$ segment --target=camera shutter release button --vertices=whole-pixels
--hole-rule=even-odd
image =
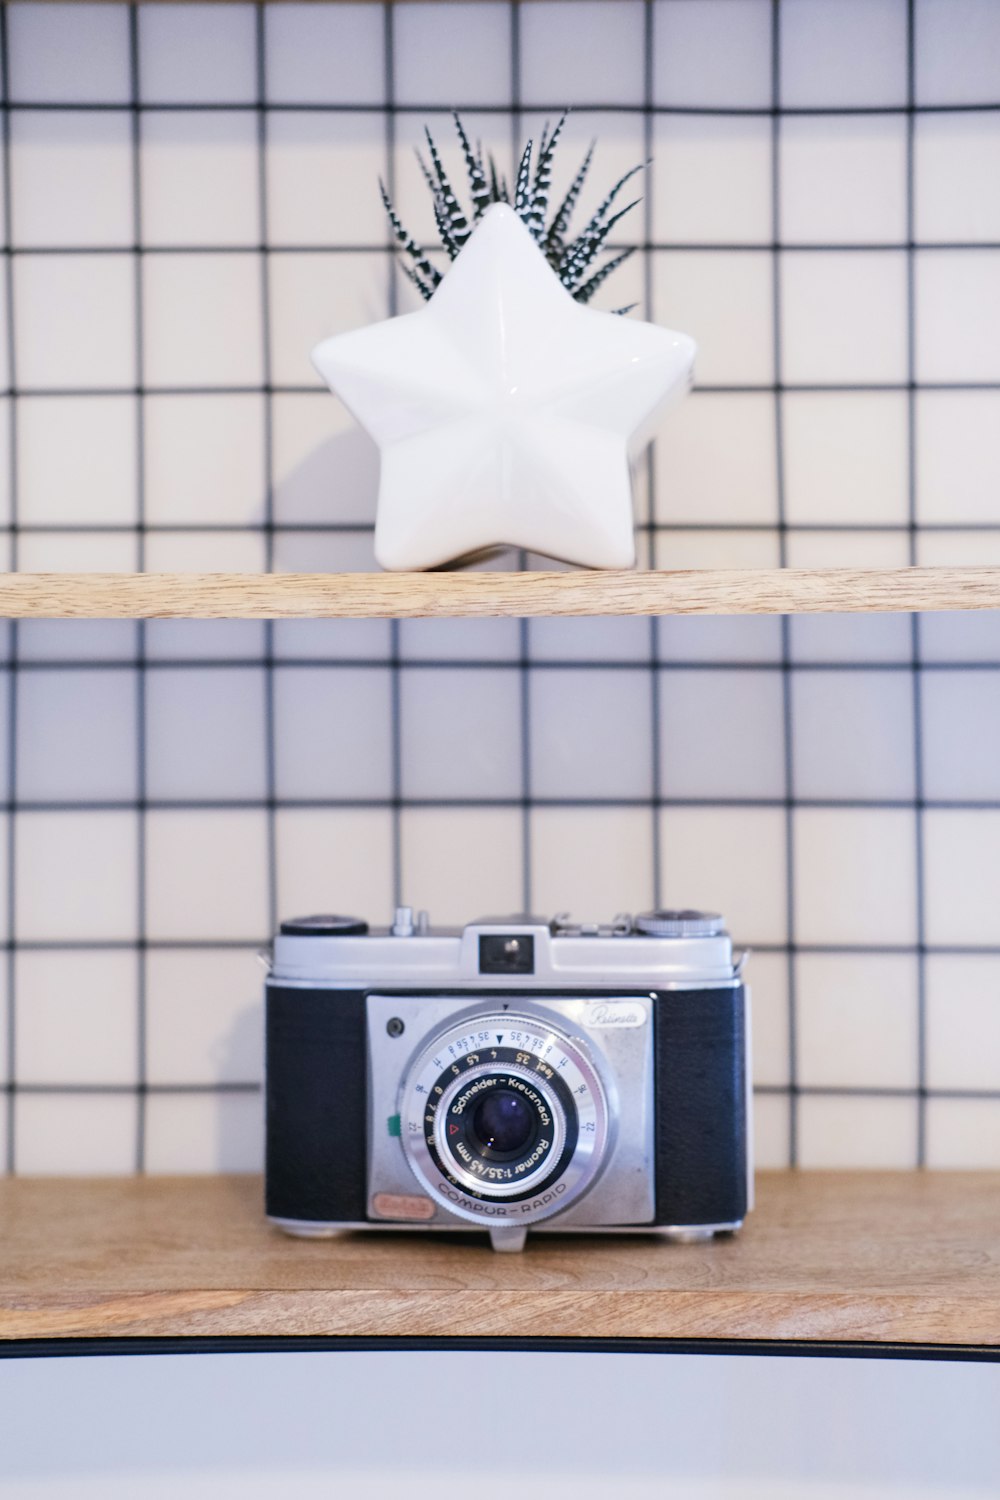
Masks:
[[[716,936],[724,930],[724,920],[721,915],[693,910],[661,910],[637,915],[634,920],[634,929],[644,935],[662,937],[701,937]]]

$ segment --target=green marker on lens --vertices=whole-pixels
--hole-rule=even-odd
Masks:
[[[387,1118],[388,1134],[392,1137],[401,1137],[401,1118],[399,1114],[395,1114]]]

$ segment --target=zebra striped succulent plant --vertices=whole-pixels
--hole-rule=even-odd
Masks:
[[[612,212],[621,190],[647,163],[632,168],[612,187],[581,232],[571,236],[569,223],[590,169],[595,147],[592,142],[562,201],[547,224],[554,153],[566,120],[565,112],[551,131],[546,124],[532,169],[534,143],[530,139],[522,151],[512,195],[491,154],[485,158],[479,145],[474,150],[456,111],[453,116],[467,171],[471,213],[465,212],[448,178],[432,135],[425,129],[430,164],[418,150],[418,162],[432,197],[435,220],[444,250],[453,261],[472,234],[476,223],[493,203],[512,204],[562,284],[579,303],[587,304],[611,274],[631,256],[635,246],[613,254],[596,265],[614,227],[640,200]],[[425,301],[430,299],[444,276],[402,224],[380,179],[381,196],[397,243],[411,260],[402,267]],[[635,304],[614,310],[621,314],[631,311]]]

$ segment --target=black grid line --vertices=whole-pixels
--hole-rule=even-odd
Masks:
[[[912,237],[902,240],[853,241],[747,240],[656,240],[648,229],[641,238],[627,240],[608,239],[608,249],[616,252],[632,246],[645,252],[715,254],[746,253],[765,254],[779,250],[797,254],[895,253],[898,257],[914,252],[1000,252],[1000,241],[984,239],[964,240],[917,240]],[[141,251],[144,256],[257,256],[265,252],[271,255],[316,255],[375,256],[390,255],[391,248],[380,242],[353,242],[348,244],[326,241],[264,243],[263,238],[253,243],[210,243],[142,244]],[[0,246],[0,255],[14,259],[25,257],[82,257],[101,258],[134,255],[135,243],[48,244],[31,242],[21,245]],[[424,243],[427,250],[443,255],[443,247],[430,238]],[[269,116],[274,112],[268,105],[259,106]]]
[[[816,117],[829,118],[867,116],[906,116],[907,103],[883,105],[825,105],[792,106],[776,102],[769,106],[677,105],[642,101],[636,103],[577,100],[572,107],[579,113],[668,116],[717,116],[728,118]],[[458,96],[449,104],[393,101],[392,108],[395,115],[443,116],[453,108],[466,113],[508,115],[512,106]],[[36,112],[125,113],[129,106],[122,102],[46,100],[14,100],[7,106],[10,112]],[[266,107],[272,114],[378,114],[382,106],[377,102],[285,102],[269,100]],[[247,114],[255,108],[253,101],[156,101],[141,101],[140,112],[213,113]],[[1000,102],[985,100],[973,102],[922,103],[914,107],[923,115],[994,113],[1000,111]],[[565,106],[565,98],[524,104],[533,113],[559,114]]]
[[[405,808],[531,809],[538,808],[715,808],[787,811],[788,799],[784,796],[707,794],[703,796],[609,794],[549,796],[537,794],[527,801],[519,795],[503,796],[485,792],[480,795],[456,796],[324,796],[294,795],[250,797],[172,797],[67,799],[23,799],[15,803],[0,802],[0,809],[16,814],[131,812],[247,811],[353,809],[394,811]],[[863,797],[846,795],[839,797],[796,797],[795,809],[841,811],[913,811],[913,797]],[[1000,812],[1000,800],[984,798],[924,799],[920,805],[924,811],[969,812]]]
[[[394,908],[403,905],[406,880],[403,858],[402,800],[403,754],[403,724],[400,674],[402,630],[401,621],[393,619],[389,622],[390,710],[392,809],[392,896]],[[396,44],[394,7],[390,0],[383,0],[386,184],[391,200],[396,201],[396,93],[395,68]],[[390,256],[388,268],[388,310],[392,316],[398,311],[398,283],[395,263]]]
[[[518,682],[520,727],[520,779],[523,804],[520,820],[521,851],[521,911],[530,914],[534,908],[532,791],[533,769],[533,751],[531,717],[531,681],[529,673],[532,634],[530,622],[522,619],[518,624]],[[521,142],[522,111],[521,106],[521,15],[520,0],[511,0],[509,41],[510,53],[512,176],[516,175]],[[527,565],[527,556],[522,549],[517,554],[518,567],[524,569]]]
[[[4,272],[4,296],[7,324],[7,343],[6,352],[11,390],[7,405],[11,531],[9,567],[18,567],[18,461],[16,399],[16,355],[14,309],[13,264],[8,256]],[[7,884],[6,919],[9,944],[4,972],[7,991],[6,1045],[8,1079],[16,1078],[17,1042],[14,935],[16,931],[16,826],[13,818],[8,818],[4,854]],[[3,194],[5,244],[9,247],[12,230],[10,116],[7,106],[9,89],[8,6],[4,2],[0,7],[0,86],[3,104],[2,138]],[[17,674],[9,669],[6,682],[7,730],[7,797],[12,804],[17,794],[16,771],[17,739]],[[13,1093],[9,1092],[5,1101],[6,1147],[6,1170],[12,1173],[16,1160],[16,1122]],[[19,624],[13,621],[8,623],[10,663],[16,662],[19,642]]]
[[[661,686],[659,639],[660,633],[656,619],[649,622],[650,689],[652,788],[654,800],[662,797]],[[654,97],[654,48],[655,14],[653,0],[645,0],[643,11],[644,64],[643,69],[643,96],[645,107],[643,122],[643,157],[650,162],[654,153],[654,119],[651,109]],[[648,566],[653,570],[659,565],[657,541],[659,533],[656,493],[656,470],[653,449],[645,455],[644,472],[648,495],[647,517],[648,531]],[[664,876],[661,819],[654,812],[651,835],[653,907],[658,910],[661,904]],[[651,246],[655,207],[655,186],[652,171],[646,170],[642,210],[644,238]],[[652,258],[648,252],[643,254],[643,312],[648,320],[655,321]]]
[[[954,1098],[1000,1104],[1000,1089],[932,1087],[926,965],[942,957],[1000,960],[1000,942],[945,943],[929,924],[928,816],[1000,813],[999,795],[938,796],[926,731],[940,674],[970,673],[987,694],[1000,667],[1000,646],[979,645],[978,656],[941,655],[916,616],[903,617],[909,635],[896,656],[887,648],[859,658],[844,644],[820,656],[785,618],[761,658],[731,642],[703,658],[652,620],[637,630],[635,643],[577,656],[547,648],[542,623],[519,621],[515,642],[497,654],[461,655],[466,622],[450,622],[457,648],[419,652],[419,626],[392,620],[380,645],[347,643],[340,656],[333,624],[330,647],[311,654],[283,624],[266,623],[248,650],[190,656],[144,621],[105,651],[80,657],[30,623],[12,625],[6,662],[8,774],[0,803],[7,816],[8,936],[2,941],[8,984],[7,1166],[18,1164],[16,1100],[21,1096],[139,1096],[136,1166],[144,1165],[147,1097],[254,1095],[260,1082],[250,1078],[201,1084],[152,1082],[146,1014],[149,955],[162,953],[246,955],[270,937],[283,895],[279,825],[283,815],[381,814],[390,827],[386,901],[434,904],[411,884],[415,865],[406,813],[466,815],[475,841],[480,813],[508,813],[521,832],[509,904],[531,910],[540,894],[541,821],[548,812],[639,815],[650,831],[649,903],[659,903],[677,868],[670,814],[726,813],[740,838],[740,815],[766,812],[781,824],[786,874],[782,927],[734,935],[780,966],[788,981],[786,1078],[757,1085],[761,1098],[786,1101],[789,1113],[787,1158],[801,1156],[801,1102],[811,1098],[912,1101],[917,1118],[913,1163],[928,1161],[929,1102]],[[360,104],[290,104],[268,98],[268,6],[254,11],[254,96],[233,104],[146,100],[138,67],[143,7],[129,5],[130,97],[124,102],[11,101],[6,45],[0,67],[3,113],[4,276],[7,328],[10,519],[0,523],[16,568],[29,538],[129,540],[144,568],[153,538],[259,538],[267,571],[281,565],[283,543],[352,544],[373,534],[371,519],[285,520],[278,490],[276,399],[317,396],[321,385],[277,378],[274,269],[290,256],[366,257],[385,276],[387,312],[399,310],[399,285],[390,236],[360,244],[280,241],[269,213],[270,122],[284,115],[367,115],[382,121],[386,183],[395,197],[400,120],[444,121],[443,108],[398,100],[394,0],[383,0],[382,97]],[[924,116],[996,117],[1000,101],[926,105],[916,98],[916,0],[908,0],[906,101],[886,106],[783,107],[780,99],[782,0],[770,4],[771,98],[758,108],[663,104],[657,101],[653,42],[660,12],[653,0],[638,9],[645,58],[635,97],[616,104],[576,103],[574,114],[637,121],[645,157],[653,154],[657,121],[679,118],[768,121],[770,223],[762,238],[681,239],[659,231],[658,181],[649,173],[636,243],[645,317],[656,313],[656,288],[685,257],[765,256],[773,301],[773,380],[696,382],[692,399],[746,395],[773,397],[774,515],[764,521],[664,520],[652,454],[643,461],[647,500],[636,522],[641,555],[653,566],[671,566],[675,543],[729,545],[773,543],[780,563],[788,563],[798,539],[896,541],[914,563],[926,538],[986,541],[1000,534],[1000,519],[922,520],[917,439],[924,393],[1000,392],[1000,379],[922,380],[916,363],[917,275],[922,259],[998,255],[1000,241],[916,236],[916,127]],[[138,1050],[136,1084],[32,1082],[18,1077],[15,972],[19,953],[135,953],[138,967]],[[27,244],[11,211],[12,121],[19,112],[114,112],[130,122],[133,223],[125,244]],[[783,235],[781,137],[786,119],[895,118],[906,128],[906,234],[891,240],[793,240]],[[89,388],[21,382],[15,354],[16,274],[36,257],[129,258],[135,274],[135,381]],[[795,861],[799,813],[913,814],[916,911],[913,941],[816,943],[804,941]],[[789,331],[781,274],[790,257],[885,255],[898,258],[906,292],[906,366],[894,380],[788,380],[781,346]],[[788,513],[789,395],[902,395],[906,412],[906,511],[896,520],[802,519]],[[145,240],[143,221],[143,129],[150,114],[209,112],[254,117],[256,220],[251,243],[170,244]],[[800,958],[900,956],[916,961],[917,1056],[913,1086],[812,1085],[799,1022],[811,1001]],[[81,813],[134,815],[138,848],[135,932],[112,938],[27,937],[18,927],[15,894],[25,861],[18,841],[33,819]],[[151,259],[196,256],[254,257],[259,266],[260,378],[244,382],[157,384],[148,378],[145,337]],[[163,397],[262,397],[261,515],[253,521],[169,521],[147,515],[149,402]],[[137,423],[134,525],[77,516],[56,526],[26,516],[17,411],[26,400],[132,398]],[[867,679],[874,673],[906,674],[912,686],[913,787],[898,795],[805,796],[797,757],[798,689],[807,674]],[[261,820],[267,869],[260,931],[253,936],[159,937],[150,915],[149,821],[233,813]],[[256,674],[263,679],[261,780],[253,794],[164,796],[151,771],[154,692],[165,673]],[[34,795],[29,689],[54,671],[89,681],[123,670],[137,674],[136,789],[124,796]],[[700,794],[683,795],[676,784],[668,717],[679,676],[701,673],[718,690],[721,672],[780,686],[780,712],[770,731],[782,778],[769,796],[716,790],[708,769]],[[502,796],[486,774],[473,792],[411,796],[404,773],[419,750],[419,715],[402,689],[446,672],[467,674],[487,695],[516,681],[518,722],[511,736],[516,774]],[[388,738],[387,775],[376,792],[352,797],[331,779],[327,795],[301,787],[283,768],[289,740],[278,706],[289,672],[314,674],[316,696],[350,690],[374,672],[389,681],[386,730],[357,723],[359,739]],[[553,750],[538,726],[545,694],[620,685],[641,678],[649,784],[603,774],[592,790],[551,795],[545,769]],[[510,91],[502,103],[458,102],[459,109],[509,120],[516,150],[526,115],[558,117],[563,105],[523,101],[520,0],[509,0]],[[332,847],[327,858],[343,874],[347,854]],[[469,863],[490,859],[490,850],[472,845]],[[0,43],[6,44],[7,7],[0,5]],[[734,726],[731,755],[741,754],[740,725]]]
[[[256,114],[258,226],[261,243],[260,266],[262,369],[265,388],[270,387],[272,363],[271,318],[272,307],[270,278],[267,149],[267,62],[266,9],[261,5],[255,9],[255,74],[257,90]],[[270,927],[276,931],[279,919],[279,900],[277,884],[276,763],[277,730],[275,712],[274,654],[274,622],[264,621],[264,698],[265,778],[267,797],[267,905]],[[273,571],[275,542],[274,491],[274,421],[273,398],[268,390],[264,401],[263,459],[265,571]]]
[[[134,384],[79,387],[67,386],[22,386],[0,388],[0,395],[36,399],[92,399],[112,397],[151,396],[314,395],[322,392],[322,386],[274,382],[269,385],[249,383],[233,384],[220,382],[209,385],[181,384]],[[692,395],[786,394],[790,393],[821,394],[903,393],[912,389],[908,381],[869,381],[787,382],[779,384],[762,380],[751,383],[733,383],[695,384]],[[918,390],[928,392],[992,392],[1000,390],[1000,380],[922,380]]]
[[[19,676],[53,673],[120,673],[139,665],[138,654],[89,660],[71,657],[24,658],[4,664],[6,670]],[[811,658],[798,652],[788,666],[791,674],[913,673],[913,662],[908,658]],[[266,656],[201,657],[196,655],[148,656],[141,664],[147,673],[187,671],[259,672],[269,664]],[[685,658],[673,655],[659,662],[660,673],[687,672],[713,674],[743,671],[767,675],[783,672],[779,650],[773,659],[746,657]],[[634,673],[648,665],[645,654],[619,658],[532,656],[528,664],[532,672]],[[275,671],[355,672],[387,668],[391,655],[327,657],[299,656],[290,653],[274,655]],[[399,670],[409,673],[455,669],[513,674],[520,662],[489,657],[401,656]],[[1000,659],[924,659],[920,663],[921,674],[994,674],[1000,672]]]
[[[147,921],[147,683],[145,671],[147,625],[141,620],[136,627],[136,769],[137,783],[136,850],[136,1005],[137,1094],[135,1162],[136,1172],[144,1172],[146,1164],[148,1070],[148,1012],[146,939]],[[129,79],[131,98],[130,142],[131,146],[131,182],[134,244],[135,366],[137,382],[143,379],[145,364],[144,318],[145,286],[143,253],[142,146],[140,113],[141,87],[139,40],[139,14],[136,4],[129,4]],[[145,570],[146,472],[146,432],[144,399],[140,394],[135,401],[136,423],[136,524],[137,568]]]
[[[916,1156],[918,1168],[927,1164],[927,1014],[925,850],[923,813],[925,808],[924,791],[922,686],[920,666],[920,619],[916,613],[910,617],[912,664],[914,787],[914,851],[916,884],[915,899],[917,956],[917,1131]],[[916,441],[917,425],[916,398],[916,271],[914,238],[915,230],[915,139],[916,15],[915,0],[907,0],[906,37],[907,111],[906,134],[906,227],[909,246],[906,265],[906,292],[907,314],[906,351],[908,384],[907,401],[907,498],[910,527],[908,563],[915,564],[918,559],[918,506]]]
[[[797,972],[795,962],[795,792],[790,621],[784,616],[781,621],[782,742],[784,785],[784,851],[786,866],[785,916],[788,953],[786,964],[788,1047],[788,1164],[797,1166],[799,1155]],[[776,393],[774,408],[775,463],[779,565],[785,567],[788,560],[788,536],[786,520],[784,417],[782,398],[783,339],[781,262],[778,253],[772,254],[773,347]],[[771,84],[774,106],[771,128],[771,186],[772,232],[776,246],[781,240],[781,116],[777,109],[781,95],[781,19],[780,0],[771,0]]]
[[[147,938],[148,951],[176,952],[236,952],[259,957],[260,945],[273,935],[263,931],[253,938]],[[131,952],[134,948],[134,938],[113,938],[85,939],[75,937],[63,939],[58,938],[3,940],[0,949],[5,951],[13,947],[22,952]],[[891,955],[913,957],[915,951],[913,943],[877,942],[807,942],[799,940],[794,948],[797,954],[827,956]],[[942,957],[1000,957],[1000,944],[928,943],[926,947],[927,954]],[[783,956],[788,952],[785,941],[754,940],[752,944],[753,952]]]

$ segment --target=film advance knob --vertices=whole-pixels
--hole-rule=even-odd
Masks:
[[[724,919],[720,914],[691,910],[662,910],[638,914],[634,920],[634,930],[644,935],[668,938],[707,937],[719,935],[724,929]]]

